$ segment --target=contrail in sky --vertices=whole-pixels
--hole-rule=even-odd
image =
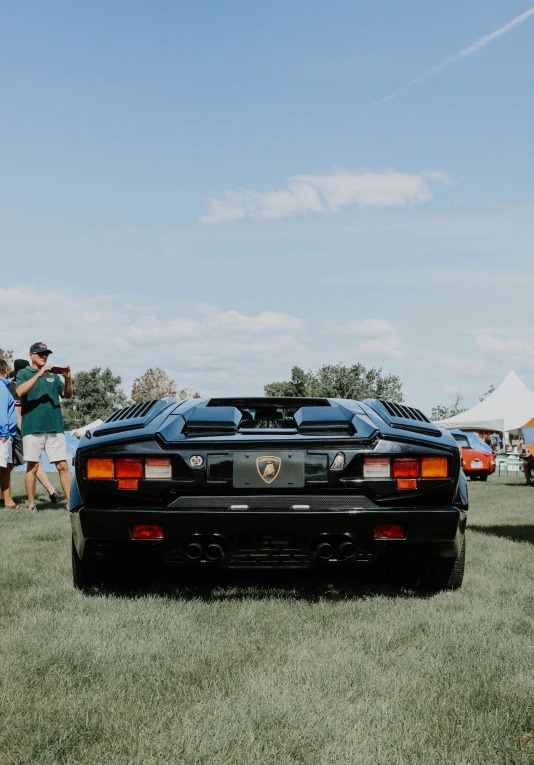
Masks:
[[[440,72],[452,63],[465,57],[470,56],[496,39],[527,20],[530,16],[534,15],[534,6],[528,10],[517,16],[500,28],[491,33],[480,38],[464,49],[454,54],[447,58],[441,63],[408,82],[405,86],[385,97],[379,99],[372,104],[376,105],[395,98],[404,90],[409,87],[420,83],[426,79]]]

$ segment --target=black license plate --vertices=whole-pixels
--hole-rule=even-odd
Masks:
[[[267,452],[262,453],[254,452],[238,452],[233,454],[233,485],[237,488],[265,488],[270,487],[274,489],[292,487],[297,488],[305,486],[305,465],[303,452]]]

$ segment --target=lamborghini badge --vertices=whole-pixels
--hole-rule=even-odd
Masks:
[[[281,458],[274,456],[262,456],[257,458],[256,459],[256,466],[259,474],[263,481],[269,484],[275,480],[279,474],[281,466]]]

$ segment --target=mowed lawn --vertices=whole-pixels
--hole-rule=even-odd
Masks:
[[[188,765],[368,763],[374,765],[454,765],[534,763],[534,491],[517,478],[492,478],[485,484],[471,482],[466,576],[463,589],[430,597],[394,589],[387,581],[366,576],[355,582],[264,575],[188,584],[182,579],[152,581],[138,594],[79,594],[71,584],[69,518],[65,508],[30,515],[25,511],[0,510],[0,763],[69,763],[183,763]],[[21,474],[16,474],[16,498],[23,500]]]

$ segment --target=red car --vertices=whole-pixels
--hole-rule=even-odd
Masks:
[[[489,475],[496,471],[496,459],[494,453],[487,450],[485,443],[481,441],[476,434],[457,430],[450,432],[461,447],[462,457],[462,464],[465,474],[472,480],[477,480],[486,481]]]

